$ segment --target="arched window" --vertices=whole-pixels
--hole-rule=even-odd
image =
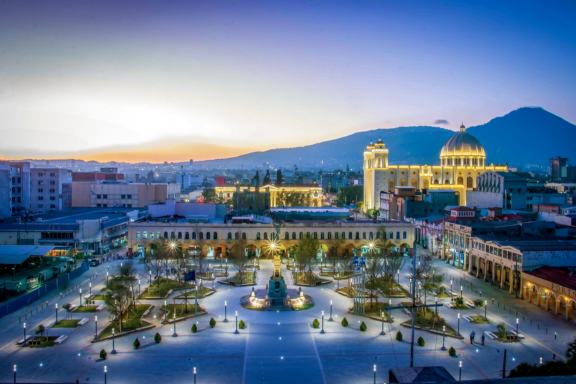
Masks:
[[[365,230],[362,234],[362,239],[365,240],[366,240],[366,234]]]
[[[178,232],[178,239],[181,240],[182,238],[182,232]]]
[[[296,240],[297,239],[296,234],[296,232],[292,232],[292,240]]]
[[[394,191],[395,185],[396,184],[394,179],[390,179],[388,183],[388,189],[390,192]]]
[[[434,184],[438,185],[439,184],[439,180],[434,180]]]
[[[400,239],[400,233],[398,230],[396,233],[396,239]]]
[[[185,232],[184,236],[185,240],[189,240],[190,239],[190,235],[189,232]]]
[[[210,235],[211,235],[209,231],[207,231],[206,234],[206,240],[210,240]]]
[[[172,231],[170,237],[173,241],[175,239],[175,235],[176,235],[174,231]]]
[[[213,239],[216,240],[218,239],[218,235],[217,232],[213,232]]]
[[[407,233],[405,230],[403,233],[403,239],[407,239]]]
[[[462,185],[464,184],[463,179],[462,177],[458,177],[457,182],[458,185]]]
[[[473,188],[473,179],[472,177],[468,177],[467,180],[467,188]]]
[[[285,232],[285,240],[289,240],[290,239],[290,235],[289,232]]]
[[[349,237],[348,235],[349,240],[352,240],[353,238],[353,233],[351,232],[349,232]]]
[[[360,238],[360,233],[358,232],[356,232],[356,240],[359,240]]]
[[[143,231],[143,239],[147,239],[148,237],[147,231]]]
[[[424,180],[423,187],[425,189],[429,189],[429,182],[428,180]]]
[[[136,231],[136,239],[140,239],[141,238],[140,235],[141,237],[140,231]]]
[[[324,232],[321,232],[320,235],[320,239],[323,240],[325,239],[325,235]]]
[[[340,239],[339,238],[339,233],[336,231],[334,234],[336,240]]]
[[[394,239],[393,232],[390,232],[389,235],[390,240],[393,240]]]
[[[159,230],[157,233],[157,239],[161,239],[161,233]]]
[[[164,239],[168,239],[168,233],[166,230],[164,233]]]
[[[317,239],[318,237],[317,232],[314,232],[313,235],[313,239]]]
[[[263,235],[264,237],[263,238],[264,240],[268,240],[268,236],[267,232],[264,232]]]
[[[261,237],[260,232],[257,232],[256,235],[256,240],[261,240]]]
[[[411,186],[417,189],[418,187],[418,183],[416,179],[412,179],[411,182]]]
[[[192,232],[192,240],[196,240],[197,239],[197,235],[196,232]]]
[[[303,232],[299,232],[299,240],[303,239]]]
[[[372,240],[374,239],[374,233],[373,232],[369,232],[369,239]]]
[[[232,233],[230,232],[228,232],[227,236],[227,240],[232,240]]]
[[[380,239],[380,233],[378,230],[376,233],[376,238],[377,240]]]
[[[203,238],[203,232],[199,232],[198,234],[198,238],[199,240],[203,240],[204,236]]]
[[[400,186],[407,186],[407,182],[406,179],[401,179],[400,182]]]
[[[310,237],[310,235],[311,237],[310,232],[306,232],[306,237]]]
[[[275,240],[276,239],[276,235],[275,232],[271,232],[270,234],[270,238],[271,240]]]
[[[245,240],[247,239],[246,233],[244,231],[242,234],[242,239]]]
[[[153,240],[154,240],[155,236],[155,232],[154,231],[150,231],[150,239]]]
[[[342,232],[341,235],[341,239],[344,240],[346,239],[345,234],[345,232]]]
[[[236,232],[234,235],[234,239],[237,240],[239,240],[239,232]]]
[[[330,240],[332,239],[332,234],[333,233],[329,232],[327,234],[327,239]]]

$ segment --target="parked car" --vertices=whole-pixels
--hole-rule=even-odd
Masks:
[[[98,259],[91,259],[89,263],[90,266],[94,267],[99,265],[100,264],[100,260]]]

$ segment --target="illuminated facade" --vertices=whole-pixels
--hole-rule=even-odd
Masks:
[[[227,200],[232,198],[234,193],[246,191],[251,192],[270,192],[270,207],[281,207],[285,205],[285,201],[288,195],[293,194],[301,195],[303,197],[298,201],[306,201],[307,205],[298,204],[298,206],[321,207],[322,205],[322,188],[316,184],[310,185],[286,185],[278,186],[270,184],[259,187],[244,185],[227,185],[214,187],[217,196]]]
[[[364,209],[380,209],[380,191],[394,191],[394,186],[412,186],[418,189],[453,189],[459,197],[459,205],[466,205],[466,192],[476,187],[476,178],[488,170],[508,172],[508,166],[486,165],[486,155],[483,147],[475,137],[466,132],[466,127],[462,125],[459,132],[450,138],[441,149],[440,158],[440,165],[434,166],[422,165],[388,165],[388,158],[389,150],[380,139],[374,144],[370,143],[364,152]]]

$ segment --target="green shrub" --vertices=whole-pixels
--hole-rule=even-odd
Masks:
[[[137,349],[138,349],[141,344],[140,343],[138,338],[137,337],[133,343],[134,348]]]
[[[242,320],[241,319],[238,325],[240,329],[244,329],[246,325],[244,321]]]
[[[318,319],[314,319],[314,320],[312,324],[313,328],[318,328],[320,327],[320,323]]]
[[[211,328],[214,328],[216,326],[216,322],[214,318],[211,318],[209,323]]]
[[[453,357],[457,355],[455,354],[457,354],[455,349],[453,349],[455,348],[451,346],[449,349],[449,355]]]
[[[464,301],[462,297],[457,297],[455,300],[456,305],[458,306],[462,306],[464,305]]]
[[[367,324],[366,326],[365,322],[362,321],[361,325],[360,326],[360,331],[364,331],[363,332],[367,330]]]
[[[197,331],[197,325],[194,323],[191,328],[191,332],[194,333],[198,332]]]
[[[401,341],[403,340],[403,336],[401,332],[399,330],[396,335],[396,339],[397,341]]]
[[[347,319],[344,317],[341,323],[341,324],[343,327],[347,327],[349,325]]]
[[[107,357],[107,353],[103,348],[100,352],[99,357],[100,355],[100,359],[105,360]]]
[[[417,341],[418,345],[422,347],[426,346],[425,345],[425,339],[424,341],[423,337],[420,336]]]
[[[154,337],[154,341],[157,343],[160,343],[162,339],[161,335],[157,332]]]

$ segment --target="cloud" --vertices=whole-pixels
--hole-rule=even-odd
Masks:
[[[439,119],[433,122],[435,123],[432,124],[439,125],[447,125],[449,124],[448,120],[444,119]]]

